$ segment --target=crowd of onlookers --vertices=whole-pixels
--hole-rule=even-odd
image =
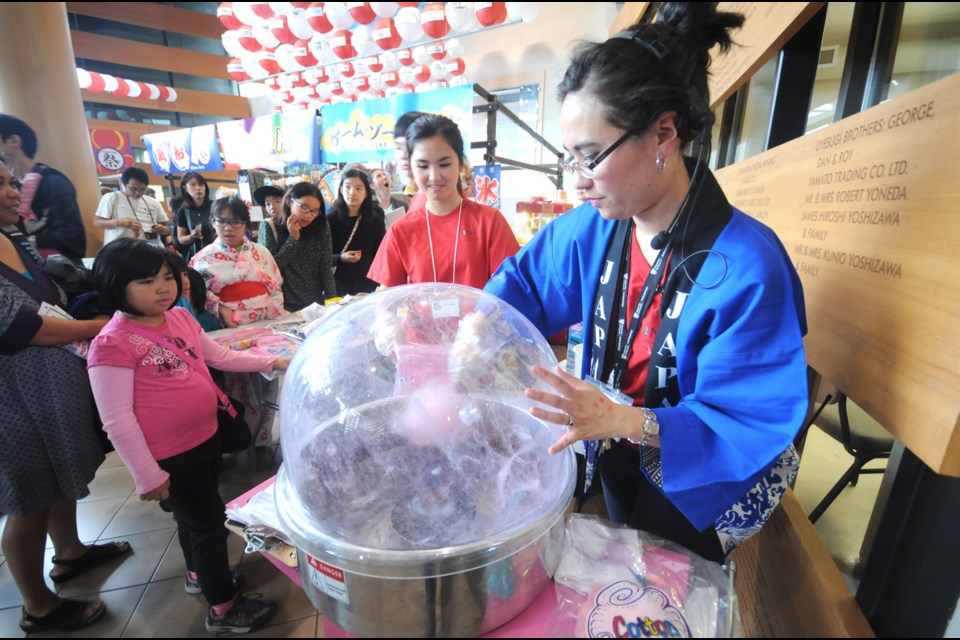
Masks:
[[[206,623],[208,630],[245,632],[262,625],[275,611],[276,603],[240,595],[241,579],[228,571],[222,499],[217,488],[220,451],[216,412],[232,405],[210,376],[207,366],[226,372],[284,370],[289,359],[251,356],[223,348],[205,332],[278,317],[339,296],[354,295],[411,282],[454,282],[482,288],[504,258],[518,251],[517,241],[500,212],[464,198],[464,142],[455,123],[442,116],[413,112],[400,117],[395,132],[399,172],[417,186],[414,197],[391,194],[391,180],[384,170],[349,165],[341,170],[335,199],[328,209],[319,186],[306,181],[256,188],[252,199],[266,212],[255,233],[248,204],[232,194],[213,199],[207,179],[195,172],[183,174],[169,212],[150,194],[149,175],[136,165],[122,171],[119,191],[104,188],[92,225],[103,230],[104,242],[93,263],[91,301],[75,319],[60,311],[77,308],[78,295],[49,266],[65,259],[83,276],[86,234],[75,189],[67,176],[35,160],[38,135],[19,118],[0,114],[0,411],[0,431],[8,445],[0,455],[0,512],[6,516],[2,549],[24,602],[20,625],[27,632],[71,630],[91,624],[105,612],[104,602],[61,598],[49,589],[42,573],[46,536],[54,541],[54,559],[49,578],[56,584],[129,553],[128,542],[84,545],[77,536],[76,505],[104,458],[105,434],[132,474],[141,500],[155,500],[175,517],[186,566],[185,591],[203,594],[209,605]],[[163,411],[173,393],[183,411]]]

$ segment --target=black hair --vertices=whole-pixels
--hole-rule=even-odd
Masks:
[[[709,51],[717,44],[724,53],[733,45],[729,30],[743,26],[743,14],[717,11],[717,3],[695,2],[674,3],[662,3],[657,23],[637,24],[602,43],[584,43],[578,47],[558,89],[558,95],[561,102],[571,93],[587,90],[604,105],[604,116],[609,123],[623,130],[646,131],[665,112],[676,111],[680,117],[677,126],[681,140],[688,142],[696,136],[698,128],[689,122],[691,107],[696,111],[695,100],[710,105],[707,78],[710,62]]]
[[[305,235],[308,237],[320,233],[327,226],[325,204],[322,193],[318,187],[310,182],[302,181],[288,187],[283,197],[282,212],[281,218],[276,225],[276,233],[278,242],[281,246],[289,236],[289,232],[286,223],[292,213],[291,208],[291,201],[310,196],[314,197],[320,202],[320,212],[311,224],[301,229],[301,238]]]
[[[219,198],[211,204],[211,219],[218,218],[223,211],[228,210],[232,213],[235,219],[243,221],[249,226],[250,220],[250,215],[248,207],[241,199],[233,196]]]
[[[184,197],[179,194],[175,194],[167,200],[167,204],[169,208],[172,213],[176,214],[180,208],[184,205],[185,201]]]
[[[400,116],[397,120],[394,127],[394,138],[406,138],[406,133],[410,125],[419,118],[427,114],[425,112],[417,111],[410,111]]]
[[[206,208],[210,206],[211,202],[209,185],[203,176],[196,172],[187,172],[181,177],[180,186],[180,194],[183,199],[182,204],[190,203],[190,208]],[[205,189],[202,203],[195,203],[193,197],[186,191],[186,185],[195,178]]]
[[[366,190],[366,196],[360,207],[360,217],[365,222],[371,219],[374,213],[374,196],[369,176],[365,171],[358,169],[351,169],[342,173],[340,177],[340,189],[339,187],[336,201],[331,205],[329,215],[332,217],[345,220],[349,217],[349,208],[342,194],[343,183],[349,178],[357,178],[362,182]]]
[[[205,309],[207,290],[206,283],[202,275],[195,269],[189,267],[186,271],[190,284],[190,304],[198,314],[203,312]]]
[[[121,182],[125,187],[131,179],[141,182],[145,185],[149,185],[149,179],[146,171],[139,167],[131,166],[124,170],[121,175]]]
[[[419,142],[439,135],[455,152],[462,168],[465,162],[463,138],[458,126],[453,120],[438,114],[425,114],[412,123],[406,132],[406,141],[408,153],[412,157],[415,144]]]
[[[21,140],[21,148],[23,152],[28,158],[33,159],[37,151],[38,145],[36,134],[32,128],[22,120],[16,117],[5,114],[0,114],[0,137],[4,142],[13,135],[18,135]]]
[[[143,315],[138,311],[132,308],[127,299],[127,286],[134,281],[155,276],[159,273],[164,265],[168,266],[175,278],[177,291],[174,305],[182,294],[182,285],[177,264],[171,259],[175,254],[143,239],[119,238],[103,246],[98,253],[94,262],[94,278],[97,290],[101,298],[106,304],[131,315]]]

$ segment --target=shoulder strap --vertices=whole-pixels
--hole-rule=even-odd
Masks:
[[[199,364],[196,359],[190,356],[170,341],[164,339],[164,345],[160,345],[154,340],[158,345],[171,351],[189,366],[209,384],[214,391],[220,403],[220,406],[227,410],[231,417],[236,417],[237,413],[230,401],[228,396],[216,385],[206,367]],[[123,333],[130,333],[132,332],[120,329]]]

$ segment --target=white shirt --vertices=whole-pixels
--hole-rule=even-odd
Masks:
[[[126,197],[122,192],[112,192],[103,196],[95,213],[97,217],[109,220],[124,218],[132,218],[138,220],[144,232],[150,232],[155,224],[170,222],[158,201],[145,195],[138,198]],[[124,227],[105,228],[104,244],[122,237],[136,237],[132,230]],[[162,241],[159,237],[149,241],[162,247]],[[144,238],[143,233],[139,237]]]

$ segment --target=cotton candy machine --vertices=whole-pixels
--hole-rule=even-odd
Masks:
[[[533,363],[552,368],[557,362],[546,340],[513,307],[479,290],[446,283],[401,286],[363,298],[328,316],[300,348],[286,375],[279,404],[284,462],[277,479],[277,509],[282,523],[299,549],[299,571],[306,593],[322,614],[350,633],[373,636],[471,636],[491,631],[522,612],[550,581],[563,528],[563,514],[574,492],[575,464],[572,452],[552,456],[546,451],[563,430],[531,417],[524,389],[546,387],[529,373]]]

